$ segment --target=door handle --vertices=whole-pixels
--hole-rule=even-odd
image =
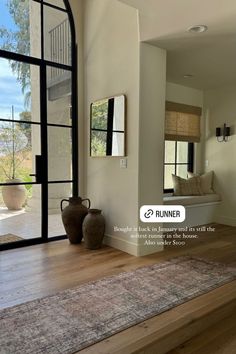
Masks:
[[[43,159],[41,155],[35,155],[35,167],[36,173],[34,174],[30,174],[30,176],[34,176],[36,180],[36,183],[42,183],[43,179]]]

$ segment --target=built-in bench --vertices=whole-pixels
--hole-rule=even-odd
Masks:
[[[214,218],[217,206],[221,203],[221,199],[220,195],[216,194],[208,194],[201,196],[174,196],[172,195],[164,196],[163,201],[163,205],[181,205],[185,206],[186,210],[186,220],[182,223],[169,223],[165,224],[165,227],[178,227],[193,226],[202,225],[215,222]]]

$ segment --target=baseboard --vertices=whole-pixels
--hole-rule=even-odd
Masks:
[[[214,221],[217,223],[230,226],[236,226],[236,218],[233,218],[225,216],[220,215],[216,215],[214,218]]]
[[[114,248],[138,257],[144,256],[163,251],[164,247],[159,245],[145,245],[139,244],[122,239],[115,236],[105,234],[103,243]]]
[[[104,237],[104,239],[103,243],[109,246],[122,251],[130,254],[136,256],[138,256],[138,244],[133,242],[128,241],[113,235],[106,234]]]

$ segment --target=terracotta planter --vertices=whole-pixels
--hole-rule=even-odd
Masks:
[[[90,200],[88,199],[83,199],[80,197],[72,197],[68,199],[70,200],[64,199],[61,202],[62,219],[66,233],[69,239],[72,244],[80,243],[83,237],[82,228],[82,224],[84,219],[88,212],[88,208],[86,206],[81,203],[88,200],[89,206],[88,206],[90,209]],[[69,205],[63,209],[63,202],[69,202]]]
[[[105,228],[105,221],[104,217],[101,213],[101,210],[97,209],[89,209],[88,214],[85,218],[83,224],[83,233],[84,237],[85,247],[89,249],[97,249],[101,247],[104,236]]]
[[[9,210],[21,210],[26,200],[26,189],[24,185],[5,185],[7,186],[3,186],[2,191],[3,200],[6,206]],[[6,183],[21,183],[23,182],[19,179],[10,179],[12,180],[7,180]]]

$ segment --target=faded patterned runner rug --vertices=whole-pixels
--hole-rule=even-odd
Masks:
[[[231,268],[225,265],[187,256],[183,256],[150,266],[143,267],[131,272],[126,272],[82,285],[78,287],[60,292],[55,295],[32,301],[6,309],[0,310],[0,354],[71,354],[121,331],[139,323],[207,292],[235,279],[236,279],[236,268]]]

